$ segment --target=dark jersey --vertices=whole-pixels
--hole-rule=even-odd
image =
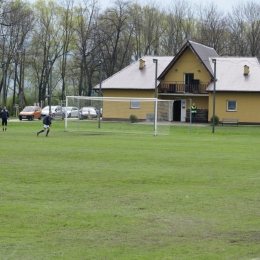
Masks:
[[[44,117],[43,122],[45,125],[51,125],[51,117],[52,116],[48,115]]]
[[[0,114],[2,119],[8,119],[9,118],[9,114],[8,110],[4,109],[2,109]]]

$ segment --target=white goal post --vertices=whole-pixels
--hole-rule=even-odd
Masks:
[[[66,96],[66,108],[71,107],[79,111],[76,116],[68,118],[68,113],[65,114],[65,131],[78,130],[96,132],[115,132],[119,131],[127,133],[130,132],[149,132],[155,135],[163,133],[168,135],[170,126],[169,122],[172,121],[173,100],[162,100],[155,98],[125,97],[106,97],[84,96]],[[95,108],[97,114],[92,113],[92,108]],[[84,113],[87,108],[88,113]],[[160,128],[164,128],[163,132]]]

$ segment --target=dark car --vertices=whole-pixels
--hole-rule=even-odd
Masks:
[[[79,112],[79,118],[82,119],[88,119],[95,118],[97,117],[97,113],[95,107],[82,107]]]

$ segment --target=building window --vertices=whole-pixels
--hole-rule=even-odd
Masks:
[[[136,100],[132,100],[131,103],[131,109],[136,109],[140,108],[140,101]]]
[[[194,74],[188,73],[184,74],[185,75],[184,82],[185,80],[185,84],[192,84],[192,83],[194,79]]]
[[[237,101],[229,100],[227,102],[227,111],[237,111]]]

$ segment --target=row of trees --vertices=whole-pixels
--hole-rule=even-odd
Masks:
[[[44,102],[48,93],[51,92],[53,97],[53,104],[57,100],[64,100],[66,95],[91,95],[93,86],[99,83],[100,64],[102,60],[102,79],[109,77],[144,55],[174,56],[188,39],[214,48],[219,55],[230,56],[255,56],[260,58],[260,4],[253,1],[244,2],[233,7],[232,12],[226,14],[213,3],[205,5],[196,5],[186,0],[174,0],[166,9],[153,3],[142,5],[132,2],[117,0],[105,9],[101,9],[97,0],[85,0],[76,2],[72,0],[47,1],[39,0],[33,4],[29,2],[18,0],[0,0],[0,52],[2,63],[2,77],[0,88],[3,103],[7,96],[9,108],[17,104],[21,106],[29,105],[35,102]],[[53,81],[50,87],[50,75]]]

